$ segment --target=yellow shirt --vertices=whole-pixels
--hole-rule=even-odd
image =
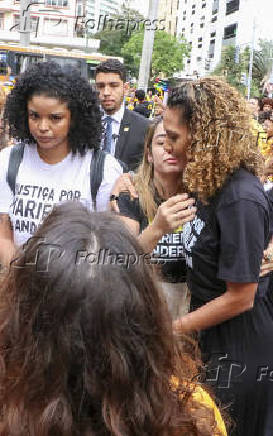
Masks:
[[[219,410],[211,397],[200,385],[196,385],[196,387],[192,395],[194,401],[203,405],[209,409],[213,410],[216,424],[217,424],[217,432],[221,434],[223,436],[227,436],[227,432],[225,424]],[[176,377],[172,377],[171,380],[171,385],[173,389],[177,389],[179,384],[178,380]]]
[[[256,139],[257,137],[257,143],[259,151],[265,156],[268,152],[269,147],[267,143],[267,134],[264,130],[262,125],[258,123],[258,121],[254,119],[252,121],[252,131],[255,137]]]
[[[265,151],[264,156],[266,160],[265,159],[265,163],[266,167],[268,162],[272,159],[273,155],[273,137],[271,137],[267,139],[267,147]],[[273,175],[269,175],[267,178],[268,181],[273,182]]]

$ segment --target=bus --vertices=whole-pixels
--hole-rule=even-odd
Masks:
[[[61,48],[50,49],[41,47],[24,47],[17,45],[4,45],[0,44],[0,82],[6,82],[13,81],[21,72],[25,70],[26,66],[33,63],[49,61],[53,61],[59,63],[61,66],[70,65],[80,71],[82,76],[87,78],[91,83],[94,82],[96,66],[107,59],[114,58],[123,62],[122,58],[101,55],[96,53],[90,54],[83,52],[79,50],[71,51]]]

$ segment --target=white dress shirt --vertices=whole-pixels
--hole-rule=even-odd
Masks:
[[[120,128],[120,125],[124,115],[125,107],[124,103],[123,103],[118,111],[111,115],[110,116],[112,119],[112,134],[111,151],[111,155],[113,155],[114,157],[115,152],[116,144],[118,140]],[[103,112],[102,121],[104,125],[106,119],[107,113]],[[104,148],[104,136],[103,134],[102,143],[102,148]]]

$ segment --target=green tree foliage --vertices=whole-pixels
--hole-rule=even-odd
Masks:
[[[250,51],[248,46],[243,52],[240,53],[239,59],[239,63],[235,63],[235,53],[236,51],[235,46],[228,46],[223,50],[220,62],[212,74],[225,77],[227,81],[238,89],[245,95],[246,91],[246,86],[241,83],[242,73],[246,73],[248,76],[249,67]],[[253,62],[252,80],[251,95],[256,96],[261,95],[264,83],[267,81],[272,70],[273,60],[273,41],[264,40],[260,39],[259,44],[259,49],[254,51]]]
[[[167,33],[167,32],[159,30],[155,32],[154,47],[153,51],[151,73],[153,76],[157,76],[161,71],[165,77],[171,76],[174,72],[183,70],[183,55],[189,56],[190,47],[183,38],[179,39]],[[144,35],[144,32],[135,32],[124,46],[122,51],[125,61],[135,67],[135,73],[137,73],[140,65]]]
[[[120,14],[113,15],[105,20],[105,28],[101,30],[94,35],[91,36],[101,40],[100,47],[100,52],[106,55],[110,56],[114,56],[123,57],[121,52],[123,47],[126,42],[128,42],[135,29],[140,29],[141,24],[137,24],[141,20],[143,20],[143,16],[136,10],[130,8],[123,3]]]
[[[239,54],[238,60],[237,64],[235,60],[236,54],[236,50],[235,46],[231,45],[223,49],[220,63],[218,65],[213,72],[212,75],[220,76],[225,77],[228,83],[237,88],[241,93],[245,95],[246,91],[246,85],[241,83],[242,75],[248,73],[249,63],[249,57],[250,55],[248,46],[244,51]]]
[[[260,39],[259,44],[259,50],[254,52],[253,73],[253,77],[259,86],[260,92],[262,92],[263,86],[265,82],[269,79],[270,74],[272,70],[273,60],[273,41],[264,40]]]

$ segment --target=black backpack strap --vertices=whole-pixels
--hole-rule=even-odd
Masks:
[[[23,143],[19,143],[12,147],[10,154],[9,161],[7,176],[7,182],[13,194],[14,196],[15,194],[15,190],[16,180],[19,169],[21,163],[23,158],[25,145]]]
[[[97,150],[94,150],[91,162],[90,169],[90,181],[91,195],[93,208],[96,212],[96,196],[101,184],[104,177],[104,167],[106,155],[106,154],[107,153],[100,149],[95,149]]]

